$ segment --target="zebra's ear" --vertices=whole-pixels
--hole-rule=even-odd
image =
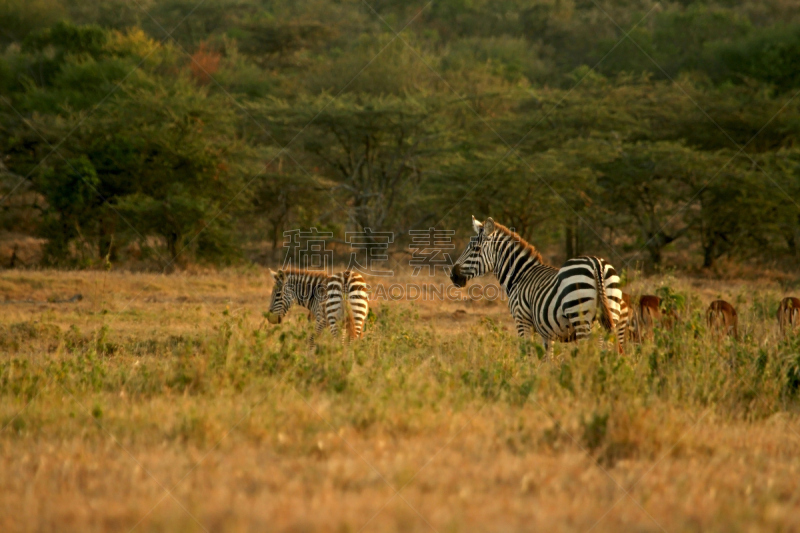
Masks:
[[[279,274],[271,269],[269,269],[269,272],[273,279],[277,279]]]
[[[472,222],[473,228],[476,233],[480,233],[480,231],[483,227],[483,224],[478,221],[473,214],[472,218]]]
[[[495,228],[495,224],[494,220],[490,217],[488,218],[487,218],[483,225],[485,233],[486,234],[488,235],[494,232]]]

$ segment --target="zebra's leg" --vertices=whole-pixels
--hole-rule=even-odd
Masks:
[[[519,318],[515,317],[514,318],[518,338],[527,338],[531,336],[531,325],[525,321]]]
[[[553,355],[553,351],[554,343],[549,339],[547,337],[541,336],[544,349],[544,356],[542,360],[544,362],[549,361]]]
[[[328,325],[332,335],[334,339],[338,339],[341,336],[338,323],[335,318],[329,316],[328,321]]]
[[[327,287],[325,310],[329,327],[334,338],[340,338],[339,323],[343,317],[344,306],[343,293],[345,286],[344,273],[339,273],[332,276],[329,280]]]
[[[523,321],[521,320],[515,320],[518,337],[523,338],[529,337],[531,333],[531,326]]]
[[[520,339],[532,339],[533,337],[532,333],[533,333],[531,324],[524,320],[519,319],[515,317],[515,321],[517,332],[517,334]],[[526,348],[527,354],[529,357],[532,353],[532,345],[528,345]]]
[[[354,290],[349,294],[350,310],[353,320],[353,339],[359,339],[363,338],[364,330],[364,325],[369,312],[368,296],[365,289],[361,287],[354,287]]]
[[[354,325],[355,335],[355,339],[363,339],[364,333],[364,328],[365,318],[357,318]]]
[[[615,334],[618,353],[622,354],[624,350],[626,339],[627,341],[630,324],[628,320],[628,316],[622,316],[615,327]]]
[[[316,347],[315,338],[319,336],[324,331],[325,327],[325,317],[318,315],[316,318],[314,333],[311,334],[309,338],[309,350],[312,354],[314,352]]]
[[[329,297],[328,305],[326,309],[327,319],[328,326],[334,339],[338,339],[341,337],[341,333],[339,329],[340,313],[341,309],[338,305],[331,303],[334,301]]]
[[[623,298],[620,302],[620,312],[615,327],[616,340],[619,353],[623,353],[625,343],[630,336],[630,331],[633,323],[632,310]]]

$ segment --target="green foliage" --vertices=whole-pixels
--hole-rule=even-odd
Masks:
[[[792,96],[799,85],[800,9],[790,4],[763,10],[725,2],[677,3],[657,7],[639,1],[599,6],[589,2],[439,1],[419,11],[403,2],[383,2],[369,10],[356,2],[215,0],[196,5],[180,0],[158,0],[147,5],[148,17],[122,1],[0,1],[0,92],[7,104],[0,109],[0,173],[28,178],[30,215],[12,217],[24,231],[47,238],[46,261],[89,266],[109,255],[116,263],[159,258],[158,267],[197,260],[223,264],[240,258],[239,244],[279,246],[280,234],[291,227],[327,227],[342,231],[367,228],[401,234],[439,221],[466,233],[469,213],[493,216],[558,257],[588,253],[645,262],[648,269],[664,263],[715,268],[721,259],[793,262],[800,255],[798,103]],[[65,187],[77,181],[62,160],[77,161],[97,190],[93,198],[80,185],[76,207],[58,206]]]
[[[96,59],[105,53],[108,39],[107,33],[102,28],[92,25],[76,26],[68,22],[60,21],[50,28],[28,35],[22,42],[22,52],[42,53],[47,49],[52,47],[55,51],[55,58],[62,59],[66,54],[77,55],[86,54]]]
[[[800,25],[779,25],[776,27],[764,28],[754,32],[745,39],[718,45],[714,51],[723,79],[729,79],[739,82],[743,82],[750,78],[770,84],[783,91],[798,87],[800,83],[800,59]]]
[[[58,263],[68,260],[71,254],[70,244],[75,244],[80,248],[87,244],[83,234],[90,234],[97,230],[93,226],[96,222],[95,211],[102,202],[98,193],[100,182],[93,164],[84,156],[74,159],[69,159],[42,174],[36,181],[36,187],[49,204],[43,215],[41,233],[48,241],[46,252],[48,261]]]
[[[51,0],[0,0],[0,28],[4,28],[0,35],[0,46],[5,46],[14,42],[19,42],[32,33],[43,30],[58,22],[66,13],[64,7],[60,2]]]
[[[656,289],[656,294],[660,299],[660,310],[666,315],[671,314],[676,315],[685,311],[687,303],[686,295],[676,291],[668,285],[666,285]]]
[[[300,98],[291,102],[281,100],[253,107],[253,111],[273,125],[273,135],[281,142],[302,144],[303,160],[315,168],[325,166],[332,185],[329,190],[342,199],[342,203],[351,206],[348,212],[359,228],[402,230],[414,223],[412,207],[425,173],[441,150],[446,134],[437,122],[439,112],[436,99],[404,99],[389,96],[375,97],[343,95],[335,100],[325,94],[321,97]]]

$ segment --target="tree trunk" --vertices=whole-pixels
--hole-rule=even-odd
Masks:
[[[651,265],[654,267],[662,263],[662,250],[665,244],[661,234],[659,233],[647,233],[646,236],[647,240],[645,245],[649,254]]]
[[[279,259],[279,251],[278,242],[281,234],[280,230],[282,226],[282,222],[274,221],[272,225],[272,251],[273,259]]]
[[[788,229],[784,234],[788,250],[791,255],[796,258],[799,256],[798,251],[797,240],[794,233],[792,229]]]
[[[703,244],[704,259],[703,260],[703,268],[713,268],[716,257],[715,253],[716,245],[714,238],[710,238],[707,242]]]
[[[180,239],[178,233],[174,231],[168,231],[166,237],[167,245],[170,261],[167,266],[167,272],[173,272],[178,263],[178,244]]]

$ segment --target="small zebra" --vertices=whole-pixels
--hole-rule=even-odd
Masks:
[[[620,280],[613,267],[602,259],[594,257],[580,257],[569,260],[559,269],[544,263],[538,251],[514,232],[489,218],[482,224],[473,217],[473,227],[476,233],[452,269],[450,279],[458,287],[464,287],[469,279],[493,273],[507,294],[509,307],[520,337],[529,336],[534,330],[542,337],[547,353],[553,341],[573,341],[588,338],[593,321],[597,318],[606,330],[614,332],[617,338],[618,350],[622,352],[627,320],[623,320],[622,328],[616,328],[621,312],[622,292],[619,288]]]
[[[275,283],[272,292],[268,318],[271,323],[280,323],[293,304],[297,304],[309,310],[315,319],[315,331],[309,338],[309,346],[312,350],[315,346],[314,338],[320,334],[327,324],[335,337],[339,335],[338,323],[344,321],[345,339],[360,338],[363,334],[363,327],[368,311],[368,297],[363,277],[357,273],[347,271],[328,276],[324,273],[290,269],[285,270],[270,271]]]

